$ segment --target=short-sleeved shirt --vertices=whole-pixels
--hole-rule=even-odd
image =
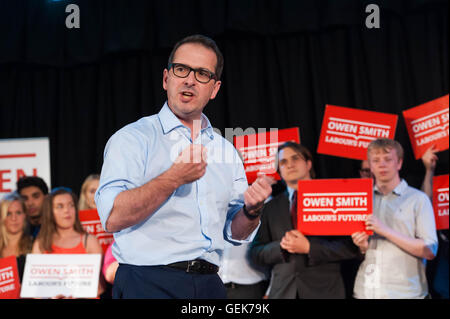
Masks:
[[[214,131],[207,117],[203,113],[201,130],[196,140],[192,142],[190,129],[183,125],[173,113],[166,102],[158,114],[143,118],[120,129],[109,140],[105,148],[103,165],[101,173],[100,184],[95,196],[98,211],[104,229],[116,197],[120,192],[142,186],[170,168],[181,151],[193,143],[205,146],[208,151],[206,174],[194,182],[180,186],[168,198],[151,216],[138,224],[114,233],[113,254],[119,263],[138,265],[162,265],[199,258],[220,266],[220,259],[224,249],[225,240],[238,244],[251,241],[256,233],[257,229],[244,241],[232,240],[231,231],[231,223],[235,215],[244,205],[244,192],[248,186],[242,161],[233,145]]]
[[[369,240],[369,246],[363,262],[359,268],[355,282],[354,291],[355,298],[362,299],[396,299],[425,298],[428,293],[428,289],[425,271],[426,267],[426,260],[412,255],[408,253],[390,241],[375,233]],[[383,195],[375,186],[374,193],[374,207],[373,214],[383,223],[390,228],[402,234],[412,238],[420,238],[436,255],[438,244],[434,216],[431,202],[426,194],[408,185],[403,179],[398,186],[389,194]]]

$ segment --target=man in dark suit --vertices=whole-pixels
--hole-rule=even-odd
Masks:
[[[272,267],[272,279],[269,298],[305,299],[310,298],[345,298],[345,289],[340,266],[341,261],[358,257],[359,251],[352,241],[351,237],[321,236],[305,236],[293,227],[296,215],[292,214],[296,209],[297,181],[315,178],[311,154],[308,149],[301,145],[291,142],[287,142],[278,148],[278,172],[287,186],[287,191],[278,195],[265,205],[263,209],[260,228],[251,246],[250,251],[251,258],[257,263],[261,265]]]

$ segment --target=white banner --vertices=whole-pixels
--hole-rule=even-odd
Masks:
[[[50,154],[49,137],[43,137],[40,138],[0,139],[0,199],[6,194],[16,190],[16,183],[19,178],[23,176],[39,176],[46,182],[50,191],[51,187]]]
[[[21,293],[21,298],[50,298],[59,295],[70,296],[76,298],[93,298],[97,297],[99,279],[101,262],[101,254],[27,254],[26,261],[22,284]]]

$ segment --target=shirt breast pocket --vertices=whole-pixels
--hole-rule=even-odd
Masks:
[[[415,225],[414,211],[410,209],[408,209],[404,207],[400,207],[395,210],[393,218],[393,228],[396,230],[400,231],[404,234],[410,235],[413,236],[414,234],[414,223]]]
[[[225,211],[226,212],[228,205],[230,201],[230,189],[224,185],[219,185],[216,189],[212,190],[211,198],[215,199],[214,200],[215,205],[218,209],[221,212]]]
[[[205,181],[207,189],[207,197],[210,202],[214,201],[215,205],[222,210],[227,208],[232,196],[233,188],[232,176],[226,173],[227,170],[217,165],[213,164],[209,164],[205,177]]]

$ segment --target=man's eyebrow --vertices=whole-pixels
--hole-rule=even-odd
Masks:
[[[298,157],[305,160],[306,160],[301,154],[297,153],[294,154],[290,157],[293,158]]]

